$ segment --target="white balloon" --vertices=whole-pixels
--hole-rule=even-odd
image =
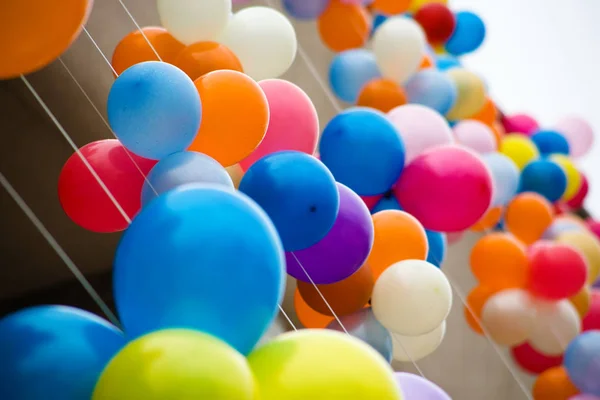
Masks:
[[[450,284],[442,271],[430,263],[420,260],[406,260],[397,263],[386,269],[378,279],[374,287],[371,300],[372,310],[381,324],[393,333],[408,336],[418,336],[431,332],[443,323],[450,311],[452,303],[452,292]]]
[[[232,5],[232,0],[157,0],[157,6],[161,24],[177,39],[187,45],[201,41],[214,41],[223,31],[227,25],[231,15]]]
[[[396,16],[387,19],[376,31],[374,35],[372,47],[380,70],[385,77],[396,81],[401,84],[405,82],[411,75],[417,71],[425,51],[427,42],[424,32],[418,23],[411,19],[400,16]]]
[[[533,329],[529,338],[529,342],[533,348],[546,355],[555,356],[564,353],[569,343],[580,333],[582,328],[580,318],[576,309],[569,300],[564,300],[554,303],[538,303],[538,310]]]
[[[245,73],[256,80],[260,80],[279,77],[289,69],[295,58],[297,50],[297,42],[295,30],[289,20],[282,13],[267,7],[248,7],[234,14],[225,30],[218,40],[235,53],[241,63]]]
[[[533,298],[526,291],[519,289],[503,290],[488,299],[483,308],[481,321],[483,325],[493,340],[500,345],[513,346],[520,344],[527,341],[533,328],[536,314],[536,310]]]
[[[428,333],[418,336],[403,336],[398,334],[392,333],[393,347],[393,359],[404,362],[418,361],[426,357],[435,351],[441,344],[445,336],[446,330],[446,322],[444,321],[438,328]]]

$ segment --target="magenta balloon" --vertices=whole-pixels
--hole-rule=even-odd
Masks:
[[[361,198],[349,188],[337,182],[340,199],[340,205],[337,218],[330,232],[318,243],[306,249],[286,253],[287,273],[300,281],[311,282],[296,259],[297,258],[315,284],[331,284],[342,280],[350,276],[360,268],[367,258],[372,248],[374,237],[374,229],[372,219],[369,210]]]
[[[521,133],[527,135],[531,135],[539,129],[539,125],[537,121],[532,117],[528,115],[524,114],[517,114],[509,116],[505,116],[502,122],[505,129],[506,133]]]
[[[410,213],[419,220],[426,229],[442,232],[454,232],[466,230],[480,220],[491,204],[493,189],[491,174],[481,157],[469,149],[456,145],[449,145],[431,149],[420,155],[410,164],[405,168],[394,190],[400,203],[406,212]]]
[[[394,375],[397,382],[403,394],[403,399],[409,400],[413,399],[417,400],[452,400],[450,396],[438,386],[423,377],[404,372],[396,372]]]

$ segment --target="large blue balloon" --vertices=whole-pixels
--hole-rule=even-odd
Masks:
[[[380,211],[389,210],[403,210],[395,195],[390,191],[384,195],[375,205],[371,210],[371,214],[374,214]]]
[[[123,333],[103,319],[85,311],[65,306],[39,306],[25,309],[3,318],[0,322],[0,399],[7,400],[72,400],[91,399],[98,377],[110,360],[126,343]]]
[[[445,46],[446,50],[451,54],[457,56],[463,55],[474,51],[483,43],[486,33],[485,25],[479,16],[469,11],[462,11],[457,13],[456,14],[456,27],[452,35]]]
[[[331,63],[329,71],[329,79],[333,92],[342,100],[351,103],[355,103],[363,86],[372,80],[381,76],[374,54],[371,51],[363,49],[352,49],[337,54]]]
[[[257,161],[245,172],[238,189],[246,194],[260,205],[270,217],[278,231],[286,251],[293,251],[305,249],[320,241],[332,228],[337,216],[340,199],[334,177],[322,162],[307,154],[295,151],[283,151],[270,154]]]
[[[167,328],[187,328],[206,332],[225,341],[244,354],[249,353],[274,319],[283,294],[285,269],[283,248],[274,226],[262,209],[244,194],[218,186],[191,184],[168,191],[149,203],[135,218],[123,236],[117,249],[114,267],[114,289],[116,305],[128,336],[135,338],[150,332]]]
[[[405,89],[409,103],[420,104],[428,107],[444,115],[452,108],[456,101],[457,95],[457,90],[456,86],[447,74],[434,69],[426,69],[416,73],[406,82]]]
[[[335,116],[327,125],[322,134],[320,144],[320,158],[333,174],[337,181],[347,186],[359,195],[366,196],[378,195],[387,192],[398,179],[404,167],[405,157],[405,148],[399,133],[385,115],[379,111],[363,108],[351,108]]]
[[[428,251],[427,261],[432,264],[440,268],[445,260],[447,248],[447,238],[445,233],[437,232],[436,231],[426,230],[426,234],[428,241],[429,250]]]
[[[531,139],[537,147],[542,155],[561,154],[569,155],[570,150],[569,143],[563,135],[557,131],[547,130],[540,130],[532,135]]]
[[[517,193],[519,188],[520,172],[516,164],[508,157],[500,153],[487,153],[482,156],[484,161],[491,173],[494,186],[494,192],[492,202],[492,206],[502,206],[507,204]]]
[[[547,159],[539,159],[531,162],[525,166],[521,173],[520,184],[520,192],[534,192],[543,196],[552,203],[558,201],[563,195],[567,186],[567,179],[566,174],[562,168],[556,163]]]
[[[168,63],[150,61],[137,64],[124,71],[114,82],[110,91],[107,104],[109,123],[117,137],[124,146],[137,155],[152,159],[160,159],[168,155],[188,148],[196,136],[200,125],[202,110],[199,94],[190,78],[178,68]]]
[[[596,330],[582,333],[572,341],[567,348],[564,359],[564,364],[571,380],[582,393],[591,394],[596,396],[600,396],[600,331]]]
[[[289,14],[295,18],[308,20],[315,19],[321,15],[325,10],[328,6],[331,0],[283,0],[282,4],[284,8]]]

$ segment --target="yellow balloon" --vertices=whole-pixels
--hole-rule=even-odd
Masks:
[[[244,172],[240,165],[238,164],[234,164],[234,165],[227,167],[226,170],[233,182],[235,188],[238,189],[242,178],[244,176]]]
[[[586,260],[588,268],[588,275],[587,280],[588,284],[594,283],[600,274],[600,241],[590,232],[586,230],[570,230],[559,235],[556,239],[557,242],[569,245],[574,248],[580,251]]]
[[[582,319],[586,316],[590,308],[591,302],[591,289],[587,286],[585,286],[575,295],[568,299],[575,308]]]
[[[394,379],[393,371],[388,363],[372,348],[358,339],[340,332],[327,330],[307,329],[283,334],[251,353],[247,358],[257,380],[261,400],[372,400],[402,400],[402,395]]]
[[[528,163],[540,157],[539,151],[536,146],[527,136],[517,133],[512,133],[505,136],[504,137],[501,142],[499,152],[503,154],[515,162],[519,169],[523,169]]]
[[[257,396],[256,383],[246,360],[242,355],[221,340],[204,333],[182,329],[160,331],[149,334],[132,341],[115,356],[104,370],[96,386],[92,400],[183,400],[200,399],[223,400],[255,400]]]
[[[560,200],[568,201],[574,197],[578,192],[582,184],[582,178],[580,173],[574,164],[571,159],[564,155],[551,155],[551,159],[562,167],[566,175],[567,179],[567,187],[565,192]]]
[[[413,13],[419,10],[420,8],[429,3],[437,3],[447,5],[448,1],[449,0],[412,0],[409,9],[409,11]]]
[[[476,74],[461,68],[453,68],[447,72],[450,79],[455,83],[457,90],[457,97],[453,106],[447,114],[448,120],[455,120],[466,119],[474,115],[482,109],[486,102],[486,89],[484,83]]]

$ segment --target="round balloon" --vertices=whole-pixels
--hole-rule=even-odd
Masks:
[[[359,4],[351,4],[345,3],[340,0],[330,0],[329,5],[317,20],[317,26],[319,35],[321,40],[326,47],[335,52],[340,52],[356,48],[362,48],[368,39],[372,28],[372,21],[370,16],[365,7]]]
[[[483,154],[482,158],[491,173],[494,188],[493,193],[492,206],[503,206],[510,202],[517,192],[519,187],[520,172],[516,164],[508,157],[501,153],[493,153]]]
[[[325,10],[329,4],[331,0],[283,0],[282,4],[286,12],[295,18],[303,20],[309,20],[314,19],[320,16]]]
[[[449,77],[456,87],[457,91],[457,97],[451,109],[447,112],[446,117],[450,120],[455,120],[466,119],[476,114],[485,106],[486,100],[486,90],[484,82],[475,74],[463,68],[454,68],[446,72]]]
[[[595,331],[585,332],[573,340],[569,345],[565,354],[565,358],[564,363],[569,376],[573,382],[582,392],[600,396],[600,382],[597,378],[600,374],[600,331]]]
[[[504,346],[513,346],[518,345],[526,341],[533,330],[536,317],[536,310],[533,299],[526,291],[519,289],[508,289],[500,292],[490,297],[485,304],[482,311],[481,321],[487,332],[492,340],[497,343]]]
[[[511,115],[502,117],[502,122],[506,132],[511,133],[511,132],[518,133],[524,135],[531,135],[536,132],[539,128],[539,124],[534,118],[529,115],[525,114],[515,114]]]
[[[445,45],[446,52],[458,56],[472,52],[481,46],[486,36],[486,28],[482,20],[478,15],[468,11],[461,11],[455,14],[456,24],[452,34]]]
[[[535,349],[527,342],[511,349],[511,355],[516,364],[525,371],[532,374],[538,375],[551,368],[562,365],[563,361],[563,355],[555,356],[549,356],[541,353]]]
[[[518,195],[508,204],[505,214],[504,221],[506,229],[524,243],[530,245],[539,240],[552,222],[553,218],[553,211],[552,206],[545,198],[538,194],[525,192]]]
[[[594,139],[594,134],[593,129],[589,123],[580,117],[574,116],[569,116],[562,119],[556,124],[554,128],[565,137],[569,145],[570,153],[573,157],[580,157],[586,154],[593,147]]]
[[[428,253],[426,261],[441,268],[446,256],[447,250],[447,237],[445,233],[437,232],[429,230],[426,230],[426,233],[428,245]]]
[[[521,173],[520,186],[520,191],[525,192],[534,192],[543,196],[549,201],[553,203],[559,200],[564,194],[567,187],[567,179],[564,169],[550,159],[534,160],[527,164]]]
[[[372,80],[381,77],[374,54],[370,51],[365,49],[352,49],[337,54],[333,59],[330,65],[329,72],[329,83],[334,93],[342,100],[349,103],[356,103],[362,87]]]
[[[372,4],[372,8],[375,10],[385,14],[390,15],[400,14],[405,12],[408,10],[411,0],[373,0]]]
[[[193,80],[194,80],[210,72],[223,69],[232,70],[243,72],[242,66],[238,58],[230,49],[223,45],[212,41],[203,41],[201,42],[196,42],[184,48],[177,56],[173,63],[183,71]]]
[[[538,149],[541,155],[545,156],[553,154],[563,154],[568,155],[570,151],[569,148],[569,144],[565,137],[559,132],[551,130],[540,130],[531,135],[531,139]]]
[[[571,230],[560,233],[556,238],[556,242],[571,246],[576,250],[580,251],[586,261],[587,271],[587,284],[593,284],[597,279],[600,274],[600,240],[589,232],[582,229]]]
[[[200,2],[193,0],[157,0],[157,7],[162,26],[164,27],[180,41],[188,45],[197,42],[215,40],[228,25],[232,10],[232,4],[231,0],[215,0]]]
[[[453,130],[457,143],[469,148],[481,154],[496,152],[497,148],[497,143],[492,129],[480,121],[472,120],[464,120],[453,127]]]
[[[537,313],[532,331],[530,333],[529,342],[533,348],[546,355],[553,356],[557,356],[564,353],[568,345],[581,331],[581,320],[577,311],[573,305],[567,299],[562,301],[551,303],[538,303],[537,308]]]
[[[453,34],[456,27],[457,20],[452,12],[445,4],[433,3],[429,3],[418,9],[413,18],[420,24],[424,31],[430,44],[436,44],[445,43]],[[462,28],[464,30],[464,20]]]
[[[579,391],[571,381],[567,373],[565,368],[561,366],[556,366],[558,367],[551,368],[542,373],[537,379],[534,384],[532,393],[534,400],[558,400],[569,399],[573,396],[577,395]]]
[[[375,78],[362,87],[358,95],[356,102],[357,106],[374,108],[375,109],[386,113],[397,107],[407,103],[407,95],[403,87],[394,81],[386,78]]]
[[[418,336],[404,336],[396,333],[392,334],[393,350],[393,358],[398,361],[405,362],[416,362],[426,357],[434,352],[441,344],[445,336],[446,330],[446,322],[444,321],[441,325],[432,331]]]
[[[404,372],[395,372],[395,378],[406,399],[416,399],[439,400],[451,400],[451,397],[440,388],[432,382],[427,380],[423,377]]]
[[[432,68],[423,70],[417,72],[409,78],[405,85],[405,89],[410,103],[422,105],[434,110],[443,115],[445,115],[455,104],[457,97],[457,87],[447,74]]]

